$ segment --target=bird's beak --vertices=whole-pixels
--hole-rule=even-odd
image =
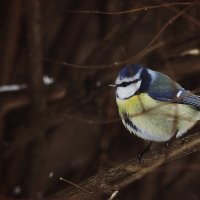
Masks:
[[[109,84],[109,87],[116,87],[116,85],[114,84]]]

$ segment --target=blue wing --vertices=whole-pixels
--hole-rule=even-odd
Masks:
[[[188,91],[186,91],[184,90],[181,94],[179,98],[178,97],[176,101],[175,99],[175,102],[189,105],[195,108],[200,111],[200,97],[195,95]]]
[[[191,106],[195,108],[200,111],[200,97],[195,95],[188,91],[187,91],[178,84],[170,79],[169,77],[161,73],[158,73],[158,76],[156,76],[155,80],[152,80],[152,83],[148,89],[147,92],[153,99],[166,102],[170,102],[184,104]]]

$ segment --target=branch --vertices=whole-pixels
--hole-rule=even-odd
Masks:
[[[172,7],[179,6],[191,5],[193,3],[191,2],[175,2],[173,3],[165,3],[157,5],[144,6],[144,7],[129,9],[131,10],[126,10],[120,11],[110,12],[95,10],[67,10],[66,13],[77,14],[90,14],[107,15],[118,15],[129,14],[133,14],[139,12],[146,11],[144,12],[156,9]]]
[[[2,117],[9,112],[13,110],[25,107],[25,106],[30,105],[31,101],[30,95],[27,94],[27,90],[25,90],[21,92],[15,91],[17,92],[12,92],[2,95],[0,103],[0,116],[2,116]],[[47,102],[51,102],[56,101],[61,99],[65,96],[67,91],[66,90],[63,86],[56,84],[53,85],[45,88],[45,90],[47,98]]]
[[[14,68],[15,63],[15,58],[17,55],[18,47],[20,39],[19,38],[21,22],[22,10],[22,2],[23,1],[19,0],[18,1],[8,2],[9,6],[5,13],[7,13],[7,15],[5,19],[3,21],[3,17],[1,22],[5,21],[6,26],[4,32],[5,33],[4,38],[1,42],[3,45],[0,47],[3,49],[0,62],[1,62],[0,73],[0,85],[8,84],[11,82],[12,78],[12,71]]]
[[[119,191],[125,187],[129,184],[141,178],[147,174],[154,171],[163,164],[198,151],[200,150],[200,138],[199,133],[195,133],[197,134],[192,135],[173,141],[171,145],[166,148],[164,147],[160,149],[147,152],[143,157],[140,164],[135,157],[134,158],[118,166],[105,171],[105,170],[100,172],[96,175],[80,183],[78,185],[86,190],[91,192],[91,194],[86,193],[82,190],[77,190],[77,188],[71,187],[70,188],[58,193],[54,196],[50,196],[47,200],[73,200],[77,199],[86,200],[101,199],[102,196],[107,196],[107,200],[114,192]]]
[[[27,30],[27,44],[29,52],[28,63],[29,61],[28,68],[30,94],[32,101],[33,108],[32,109],[32,114],[39,114],[44,111],[45,107],[45,103],[44,85],[42,77],[43,75],[43,64],[40,58],[41,56],[42,58],[42,50],[43,52],[42,46],[41,13],[41,8],[40,1],[38,0],[33,0],[29,1],[25,1],[26,20]]]

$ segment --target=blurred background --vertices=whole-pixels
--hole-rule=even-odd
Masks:
[[[116,166],[131,158],[135,157],[145,145],[144,141],[130,134],[123,126],[119,118],[115,100],[115,90],[107,85],[113,83],[121,67],[128,63],[139,63],[165,73],[196,94],[200,94],[200,5],[197,0],[194,5],[173,5],[163,6],[163,3],[174,3],[174,1],[146,0],[137,1],[127,0],[104,0],[100,1],[96,0],[28,0],[2,0],[0,8],[0,199],[10,199],[27,198],[40,199],[70,186],[66,183],[60,181],[58,177],[63,177],[77,184],[90,176],[97,174],[99,170]],[[200,195],[199,187],[200,173],[200,153],[196,153],[182,159],[178,159],[162,167],[140,180],[130,185],[121,191],[116,199],[124,200],[177,199],[199,199]],[[187,134],[191,134],[198,131],[200,126],[198,124]],[[137,12],[117,12],[131,10],[138,8],[143,8]],[[147,7],[153,5],[161,5],[157,7]],[[97,9],[106,13],[98,13]]]

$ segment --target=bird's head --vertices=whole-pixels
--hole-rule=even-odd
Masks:
[[[146,69],[140,65],[134,64],[130,65],[128,65],[121,70],[115,82],[116,92],[116,94],[117,98],[122,99],[127,99],[131,97],[137,92],[140,90],[142,82],[144,81],[146,82],[148,81],[149,83],[149,77],[144,77],[145,74],[149,74],[148,73]],[[142,80],[145,79],[147,80]]]

